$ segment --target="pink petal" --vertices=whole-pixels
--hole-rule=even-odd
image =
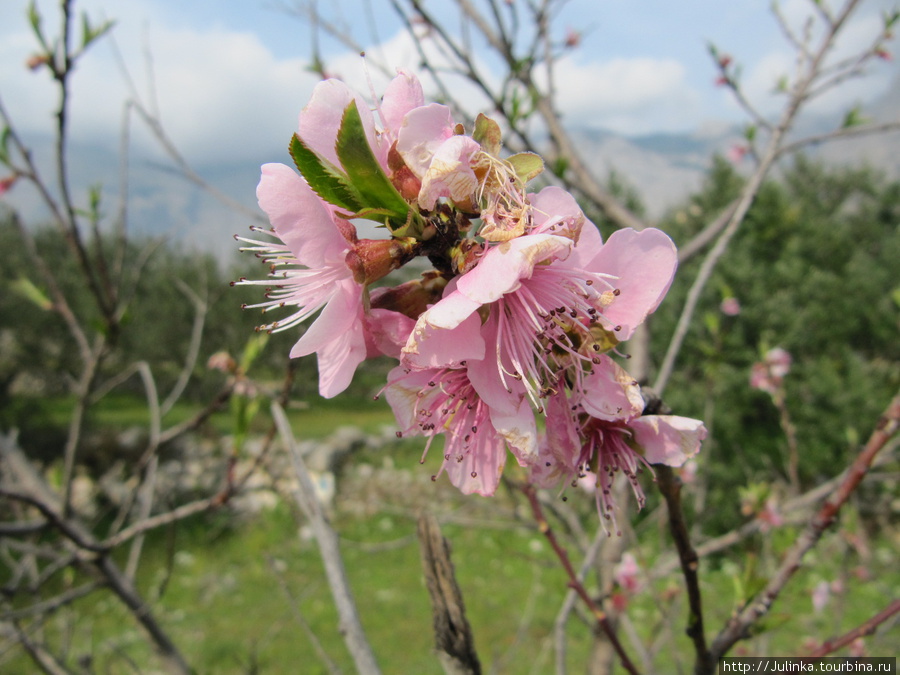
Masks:
[[[411,110],[406,116],[398,132],[397,149],[410,169],[420,179],[424,176],[431,164],[434,154],[443,142],[453,135],[454,127],[451,111],[446,105],[430,104]]]
[[[398,74],[386,88],[380,108],[380,113],[384,127],[393,140],[397,140],[397,136],[402,125],[403,118],[414,109],[424,105],[424,96],[421,84],[415,75],[399,68]]]
[[[355,99],[366,134],[373,151],[378,156],[373,117],[368,104],[363,98],[354,92],[344,83],[338,80],[330,79],[318,83],[314,89],[311,99],[299,115],[298,134],[310,148],[337,166],[341,166],[335,150],[335,143],[345,109]]]
[[[506,414],[492,408],[490,413],[491,421],[498,433],[506,442],[521,466],[530,466],[536,459],[538,454],[537,441],[537,430],[535,417],[530,405],[526,400],[522,399],[513,414]],[[471,374],[475,369],[469,367],[470,379]]]
[[[484,359],[485,344],[481,334],[481,321],[479,315],[473,311],[453,329],[441,328],[429,322],[429,310],[419,318],[414,329],[402,351],[402,362],[416,369],[449,367],[458,368],[464,361]]]
[[[644,405],[639,386],[632,376],[606,355],[599,356],[600,363],[593,366],[593,372],[584,381],[581,403],[588,414],[598,419],[606,421],[615,421],[627,419],[638,415],[642,412]]]
[[[358,366],[367,357],[367,352],[364,337],[361,331],[346,331],[318,351],[319,391],[324,398],[331,398],[343,392],[349,385]]]
[[[639,232],[631,229],[617,230],[607,241],[589,264],[589,270],[614,275],[619,278],[610,281],[621,293],[602,314],[614,324],[622,327],[615,336],[620,340],[628,339],[633,333],[635,328],[658,306],[671,284],[677,265],[677,253],[674,244],[666,234],[656,228],[649,228]]]
[[[495,301],[504,295],[517,289],[521,279],[531,277],[535,264],[549,260],[564,258],[568,255],[573,243],[570,239],[546,234],[538,234],[519,237],[490,248],[477,266],[458,279],[457,289],[470,299],[481,304],[487,304]]]
[[[322,267],[326,261],[342,259],[349,245],[335,225],[331,211],[294,170],[282,164],[266,164],[262,166],[260,183],[256,189],[260,207],[266,212],[276,233],[301,264],[314,269]]]
[[[535,233],[563,234],[558,229],[564,229],[571,232],[574,239],[578,239],[578,234],[586,220],[582,210],[572,195],[568,192],[556,186],[548,186],[536,194],[530,195],[530,199],[533,209],[533,225]]]
[[[439,198],[446,197],[458,202],[470,201],[478,186],[478,180],[470,165],[473,155],[481,150],[480,145],[468,136],[454,135],[444,141],[435,151],[427,170],[422,178],[422,184],[418,198],[419,205],[426,210],[432,210]]]
[[[643,455],[650,464],[663,464],[675,467],[680,466],[688,459],[697,454],[702,440],[706,438],[707,430],[701,421],[677,416],[660,416],[646,415],[630,421],[629,426],[633,432],[635,441],[644,450]]]
[[[369,317],[367,335],[371,342],[374,349],[370,356],[381,354],[397,359],[401,358],[401,349],[406,343],[415,326],[414,320],[398,312],[376,308],[369,311]]]
[[[484,496],[491,496],[496,492],[506,459],[506,449],[504,441],[499,435],[487,433],[487,429],[479,431],[477,444],[462,456],[461,462],[451,454],[444,462],[443,468],[452,484],[465,494],[478,494]]]
[[[333,294],[317,318],[291,349],[290,358],[297,358],[322,350],[345,333],[351,332],[363,334],[362,288],[351,279],[346,279],[337,285]]]

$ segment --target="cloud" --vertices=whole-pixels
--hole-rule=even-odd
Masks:
[[[255,157],[261,148],[285,147],[296,125],[297,113],[308,98],[316,80],[303,59],[277,59],[256,34],[212,25],[196,29],[172,26],[152,3],[134,2],[115,5],[117,22],[110,39],[98,41],[79,63],[72,77],[71,131],[81,142],[116,145],[125,101],[133,95],[127,80],[132,79],[137,96],[152,109],[157,103],[161,121],[177,147],[192,163],[205,164]],[[50,133],[57,94],[46,72],[30,72],[22,65],[34,48],[23,19],[15,32],[5,34],[0,49],[0,74],[4,98],[18,127],[27,134]],[[146,132],[134,134],[140,149],[150,152],[153,144]],[[129,74],[127,79],[122,72],[123,62]],[[47,16],[48,32],[53,29]],[[96,10],[91,16],[104,16]]]
[[[684,130],[693,126],[696,121],[699,108],[699,95],[687,85],[685,66],[673,59],[637,57],[633,58],[616,58],[601,62],[577,63],[567,57],[557,63],[554,73],[558,109],[564,112],[565,120],[571,124],[607,129],[625,134]]]

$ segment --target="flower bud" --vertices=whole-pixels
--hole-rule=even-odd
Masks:
[[[371,297],[371,307],[375,309],[386,309],[401,313],[415,320],[431,305],[435,303],[440,299],[448,281],[438,273],[432,271],[423,274],[421,279],[407,282],[391,288],[380,288],[373,291]]]
[[[416,255],[416,240],[408,238],[406,239],[390,239],[380,240],[362,239],[355,243],[347,254],[345,260],[347,265],[353,273],[356,282],[365,285],[375,282],[403,265]]]

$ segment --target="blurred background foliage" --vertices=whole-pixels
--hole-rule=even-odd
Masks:
[[[829,168],[800,157],[766,185],[709,286],[665,397],[674,413],[704,419],[711,432],[699,459],[706,486],[704,527],[710,536],[736,526],[742,519],[734,493],[747,484],[785,477],[786,438],[770,396],[749,386],[750,369],[766,350],[779,345],[794,356],[793,368],[785,380],[788,409],[799,439],[801,485],[808,488],[840,471],[871,430],[882,408],[900,385],[900,342],[897,338],[900,291],[900,184],[883,182],[876,173],[863,169]],[[221,387],[226,375],[206,367],[209,356],[224,350],[237,359],[261,318],[257,310],[238,308],[259,300],[259,287],[231,287],[228,282],[239,277],[260,278],[266,269],[247,253],[228,266],[201,252],[186,251],[175,242],[147,239],[130,243],[124,261],[134,280],[123,332],[104,366],[111,376],[133,361],[146,360],[155,374],[161,398],[174,386],[189,348],[195,309],[184,289],[188,288],[208,304],[204,337],[186,397],[199,407]],[[51,449],[64,434],[65,415],[57,415],[59,429],[48,423],[47,409],[64,407],[73,345],[58,315],[46,309],[42,279],[32,270],[13,224],[0,221],[0,246],[5,251],[0,299],[0,427],[18,427],[26,443]],[[702,189],[658,224],[682,246],[738,195],[743,179],[730,163],[717,157]],[[292,399],[350,411],[371,403],[392,363],[385,359],[364,363],[347,394],[327,403],[318,398],[315,359],[305,358],[295,363]],[[37,244],[55,270],[76,312],[95,312],[64,241],[47,227],[35,233]],[[650,323],[654,355],[661,359],[699,262],[696,258],[680,268],[672,288]],[[254,367],[254,379],[277,389],[284,374],[285,357],[298,334],[289,331],[275,334]],[[140,379],[133,377],[116,388],[118,406],[125,394],[139,411],[145,404]],[[719,305],[727,298],[737,299],[741,313],[728,316]]]

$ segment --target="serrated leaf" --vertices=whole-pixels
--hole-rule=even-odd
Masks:
[[[20,277],[10,283],[10,287],[13,292],[30,301],[43,310],[48,311],[53,308],[53,303],[43,292],[28,279],[24,277]]]
[[[297,168],[310,186],[321,198],[331,204],[356,214],[362,207],[360,195],[355,191],[346,174],[309,148],[295,133],[291,141],[289,151]]]
[[[484,151],[493,156],[498,157],[500,152],[502,135],[499,125],[493,120],[489,118],[482,113],[479,113],[476,120],[474,130],[472,136],[475,141],[479,143]]]
[[[510,156],[507,160],[513,167],[517,176],[523,183],[527,183],[541,173],[544,168],[544,164],[543,160],[539,155],[529,152],[523,152]]]
[[[383,211],[387,213],[392,226],[401,226],[406,224],[410,207],[388,178],[375,156],[369,144],[356,102],[352,101],[345,109],[335,146],[335,150],[350,183],[360,196],[362,208]]]

